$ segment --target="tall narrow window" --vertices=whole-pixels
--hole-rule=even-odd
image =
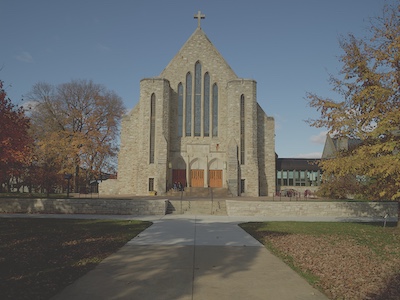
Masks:
[[[282,170],[278,170],[277,173],[277,181],[276,185],[278,186],[282,185]]]
[[[201,134],[201,79],[202,81],[201,74],[201,65],[198,61],[195,66],[195,85],[194,106],[194,136],[200,136]]]
[[[182,83],[179,83],[178,88],[178,137],[182,137],[183,131],[183,87]]]
[[[155,151],[155,95],[154,92],[151,96],[150,111],[150,143],[149,162],[150,164],[154,163]]]
[[[294,184],[294,174],[292,173],[295,173],[291,170],[290,172],[289,170],[289,182],[288,184],[289,186],[293,186]]]
[[[203,119],[204,117],[204,126],[203,124],[204,132],[204,136],[208,137],[210,132],[210,84],[210,78],[209,73],[205,73],[204,78],[204,114]]]
[[[149,185],[148,190],[150,191],[154,191],[154,178],[149,178]]]
[[[185,126],[185,135],[187,136],[191,136],[191,131],[192,119],[191,121],[192,113],[192,76],[189,72],[186,76],[186,97],[185,101],[186,105]]]
[[[212,102],[213,100],[212,107],[212,135],[215,136],[213,137],[218,136],[218,87],[216,83],[213,86],[213,95]]]
[[[282,172],[283,176],[282,174],[283,182],[283,186],[288,186],[288,171],[284,170]]]
[[[240,192],[241,194],[245,193],[245,179],[241,179],[240,184]]]
[[[245,164],[245,99],[244,95],[241,95],[240,102],[240,162],[242,165]]]

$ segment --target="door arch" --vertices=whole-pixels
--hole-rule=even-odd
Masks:
[[[190,182],[189,182],[191,187],[204,187],[205,185],[205,172],[207,165],[203,159],[199,158],[194,158],[190,163]]]
[[[171,165],[172,169],[172,184],[177,183],[181,183],[183,187],[187,186],[186,168],[186,164],[183,158],[182,157],[178,157],[173,160]]]
[[[209,186],[212,187],[218,188],[223,187],[223,164],[222,160],[215,158],[209,162]]]
[[[192,169],[191,172],[191,187],[204,187],[204,170],[200,169]]]

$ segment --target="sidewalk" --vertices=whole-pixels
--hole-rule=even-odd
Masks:
[[[322,294],[313,288],[302,278],[268,251],[257,241],[236,225],[247,220],[239,218],[209,216],[167,215],[134,219],[150,220],[155,223],[129,242],[117,252],[107,258],[94,269],[66,288],[52,299],[54,300],[75,299],[190,299],[198,300],[231,299],[278,299],[282,300],[303,299],[328,299]]]

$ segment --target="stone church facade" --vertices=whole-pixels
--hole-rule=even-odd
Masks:
[[[275,140],[274,119],[266,114],[257,102],[257,81],[238,77],[211,42],[201,28],[199,15],[199,25],[187,41],[158,77],[142,79],[140,83],[140,101],[122,120],[121,135],[121,147],[118,159],[118,178],[102,182],[99,187],[102,194],[118,194],[149,195],[149,193],[165,194],[174,184],[179,182],[186,188],[216,188],[227,189],[231,195],[262,196],[272,195],[275,191]]]

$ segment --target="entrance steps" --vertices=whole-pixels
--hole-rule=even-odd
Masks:
[[[169,190],[167,193],[168,196],[181,197],[179,196],[187,197],[191,197],[208,198],[212,199],[213,198],[217,198],[232,197],[232,195],[227,188],[213,188],[193,187],[185,187],[184,191],[179,191]]]
[[[168,202],[166,214],[178,214],[199,215],[227,215],[226,203],[224,199],[206,200],[201,200],[195,199],[197,200],[168,200]]]

